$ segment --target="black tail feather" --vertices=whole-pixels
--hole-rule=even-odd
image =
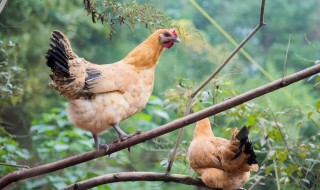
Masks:
[[[58,31],[53,31],[52,34],[52,38],[50,38],[51,42],[50,47],[51,49],[48,50],[46,56],[47,62],[47,66],[50,67],[55,74],[62,77],[70,77],[68,62],[71,58],[71,57],[67,55],[68,47],[70,52],[71,48],[68,41],[63,35],[63,34]]]
[[[244,153],[246,154],[250,154],[250,158],[249,156],[248,161],[247,163],[250,165],[255,164],[257,164],[257,162],[256,157],[257,157],[254,151],[253,145],[251,141],[252,140],[248,140],[246,144],[245,145]]]
[[[46,58],[47,56],[49,60],[50,59],[54,59],[49,61],[52,61],[48,63],[50,63],[50,64],[54,63],[55,65],[55,62],[59,62],[63,68],[68,70],[67,60],[60,56],[60,54],[53,49],[49,50],[48,50]],[[54,65],[50,65],[51,69]]]
[[[250,154],[250,155],[247,162],[249,165],[256,164],[257,164],[256,155],[254,151],[253,145],[251,140],[248,137],[249,131],[248,127],[244,126],[239,132],[236,136],[236,139],[240,141],[239,151],[236,154],[233,159],[235,159],[240,156],[240,155],[242,152],[242,148],[244,145],[244,153],[246,154]]]
[[[57,39],[64,39],[64,37],[61,33],[57,31],[53,31],[52,34],[53,37]]]
[[[58,54],[63,58],[67,60],[68,58],[64,50],[65,49],[62,49],[61,45],[56,42],[58,41],[56,41],[51,38],[50,37],[51,41],[55,44],[53,45],[54,44],[50,44],[50,47],[56,51],[60,53]]]
[[[242,148],[248,140],[248,136],[249,132],[248,128],[245,126],[242,128],[241,129],[236,136],[236,139],[240,141],[240,145],[239,149],[243,149]]]

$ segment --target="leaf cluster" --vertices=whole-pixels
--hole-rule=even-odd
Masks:
[[[22,91],[21,85],[22,81],[20,80],[19,75],[21,73],[22,69],[18,66],[17,66],[15,57],[18,51],[18,45],[15,43],[11,41],[1,41],[0,39],[0,106],[5,106],[3,105],[12,103],[13,104],[17,103],[20,99],[22,94],[23,89]]]
[[[128,27],[132,29],[135,24],[143,24],[147,28],[151,30],[162,27],[166,27],[170,26],[170,18],[160,11],[153,5],[148,3],[140,5],[135,2],[137,1],[132,1],[128,3],[121,2],[112,0],[84,0],[84,7],[88,14],[91,14],[92,22],[96,23],[97,20],[100,20],[102,24],[107,24],[110,28],[109,36],[112,37],[112,34],[116,32],[117,26]]]
[[[23,168],[13,166],[23,161],[25,162],[29,160],[31,156],[28,150],[20,148],[19,144],[15,141],[12,135],[11,135],[6,131],[2,128],[0,126],[0,163],[4,164],[5,165],[0,165],[0,177],[4,176],[3,175],[16,170],[22,169]]]

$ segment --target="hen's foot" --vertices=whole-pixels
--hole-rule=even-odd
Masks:
[[[96,146],[96,150],[99,151],[101,149],[105,149],[105,152],[108,152],[109,150],[109,145],[105,144],[98,144],[98,146]]]
[[[124,141],[132,137],[133,136],[134,136],[141,133],[141,130],[137,130],[137,131],[136,133],[128,134],[127,134],[123,131],[121,129],[118,125],[115,125],[113,128],[115,129],[118,134],[118,135],[120,139],[121,140],[115,141],[118,142]]]
[[[128,139],[134,136],[142,133],[143,132],[139,129],[134,133],[128,134],[122,133],[120,134],[119,132],[119,138],[121,138],[113,142],[115,143],[119,143]]]
[[[97,135],[92,133],[93,139],[94,137],[95,147],[98,152],[100,149],[105,149],[105,153],[106,152],[109,150],[109,146],[106,144],[101,144],[98,136]]]
[[[134,136],[142,133],[143,132],[139,129],[134,133],[128,134],[121,136],[120,135],[120,140],[123,141],[124,141]]]

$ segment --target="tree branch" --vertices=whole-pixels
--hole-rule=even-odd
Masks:
[[[200,111],[189,115],[166,124],[162,126],[146,132],[143,132],[132,137],[123,142],[110,144],[107,153],[103,148],[99,151],[92,151],[51,163],[20,171],[12,172],[0,179],[0,189],[1,189],[14,182],[52,172],[78,164],[119,151],[140,143],[154,138],[173,131],[193,123],[202,119],[227,110],[238,105],[266,94],[311,76],[320,72],[320,63],[311,67],[301,71],[259,87],[242,94],[226,100],[222,102]]]
[[[207,79],[195,90],[193,92],[190,96],[188,100],[188,105],[187,103],[185,114],[184,116],[189,115],[190,113],[191,106],[194,98],[213,78],[221,71],[234,56],[255,34],[258,30],[259,30],[265,25],[264,20],[264,14],[265,0],[262,0],[261,5],[260,17],[260,21],[259,23],[247,37],[243,40],[227,58]],[[177,153],[178,148],[181,141],[184,129],[184,128],[179,129],[179,133],[174,147],[172,153],[170,157],[169,163],[167,167],[166,172],[169,173],[170,171]],[[194,5],[199,6],[194,0],[190,0]],[[200,8],[201,10],[200,6],[198,9]]]
[[[61,190],[79,190],[92,188],[101,185],[111,183],[127,181],[153,181],[174,182],[179,183],[187,185],[191,185],[201,187],[207,187],[202,181],[200,178],[197,178],[191,177],[187,175],[182,175],[176,174],[166,175],[165,173],[145,172],[120,172],[122,173],[118,173],[108,174],[82,181],[66,187]]]

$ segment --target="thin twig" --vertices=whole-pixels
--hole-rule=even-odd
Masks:
[[[320,173],[318,173],[316,181],[311,189],[312,190],[316,190],[318,185],[320,181]]]
[[[260,30],[261,27],[265,25],[264,20],[264,12],[265,0],[262,0],[261,7],[260,17],[260,21],[259,23],[247,37],[243,40],[227,58],[207,79],[195,90],[193,92],[188,99],[188,102],[185,113],[185,116],[189,114],[194,97],[215,77],[227,64],[242,47],[250,40],[252,36],[254,36],[256,32]],[[171,155],[170,156],[169,164],[168,165],[166,171],[168,174],[170,171],[177,153],[178,148],[183,134],[184,128],[180,128],[178,136],[176,142]]]
[[[26,169],[31,168],[29,166],[25,165],[20,165],[12,164],[4,163],[0,163],[0,165],[5,166],[15,167],[20,168],[28,168]]]
[[[202,181],[200,178],[195,178],[187,175],[183,175],[175,174],[168,175],[164,173],[148,172],[120,172],[122,173],[118,173],[108,174],[96,177],[73,184],[62,189],[63,190],[78,190],[87,189],[99,186],[100,185],[111,183],[129,181],[129,182],[134,181],[155,181],[172,182],[179,183],[187,185],[191,185],[199,187],[207,187]],[[212,189],[214,188],[209,188]]]
[[[263,177],[259,177],[259,178],[255,180],[255,182],[247,189],[249,190],[253,190],[254,187],[260,184],[261,180],[265,178]]]
[[[291,35],[290,34],[289,38],[286,51],[284,63],[283,68],[283,77],[285,77],[286,71],[286,67],[288,55],[289,50],[290,46],[291,39]]]
[[[184,117],[171,122],[159,127],[146,132],[143,132],[132,137],[123,142],[110,144],[107,153],[103,148],[99,151],[92,151],[71,157],[51,163],[20,171],[12,172],[0,179],[0,189],[1,189],[14,182],[48,173],[60,170],[72,166],[100,157],[116,152],[146,141],[173,131],[198,121],[205,118],[222,112],[251,100],[279,89],[296,82],[314,75],[320,73],[320,64],[318,64],[301,71],[288,76],[282,79],[282,78],[244,93],[202,110]],[[287,85],[283,85],[282,80],[285,80]]]
[[[278,173],[276,161],[273,157],[272,160],[273,164],[275,175],[277,187],[277,190],[280,190],[281,189],[280,186],[279,176]],[[272,147],[270,142],[267,138],[267,145],[269,150],[272,150]]]
[[[300,167],[302,170],[303,168],[304,167],[300,165],[298,161],[297,162],[294,156],[294,155],[289,147],[288,143],[285,138],[285,136],[282,131],[275,116],[272,114],[273,117],[275,121],[276,127],[280,134],[282,140],[285,146],[285,147],[289,154],[289,159],[294,163]],[[307,189],[304,185],[304,184],[299,181],[296,181],[297,185],[304,187],[306,189]]]

